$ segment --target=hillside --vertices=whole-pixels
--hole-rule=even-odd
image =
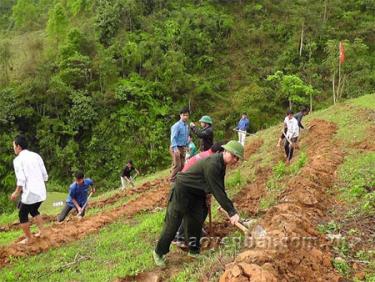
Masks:
[[[97,181],[102,190],[113,187],[124,164],[124,160],[133,159],[144,175],[169,166],[170,158],[166,151],[169,141],[169,128],[178,117],[180,107],[189,105],[192,111],[191,121],[198,120],[203,113],[213,116],[216,140],[231,138],[231,131],[243,111],[247,111],[251,120],[251,132],[273,125],[281,119],[290,101],[295,109],[305,105],[318,110],[332,104],[332,89],[334,85],[338,101],[373,92],[374,87],[375,43],[373,28],[375,5],[373,1],[359,0],[344,1],[336,0],[318,1],[290,0],[235,1],[213,0],[208,1],[108,0],[2,0],[0,7],[0,157],[1,212],[7,212],[15,208],[4,199],[14,183],[9,144],[19,131],[30,139],[32,148],[44,157],[50,177],[50,187],[57,191],[64,191],[76,169],[82,169]],[[345,62],[341,65],[339,82],[338,69],[339,41],[343,42],[345,50]]]
[[[153,175],[151,179],[139,180],[135,188],[122,192],[113,191],[102,195],[93,201],[85,218],[79,222],[74,216],[62,224],[55,223],[52,214],[48,221],[48,239],[39,239],[34,246],[20,246],[15,243],[22,239],[12,223],[16,218],[0,216],[0,275],[2,281],[261,281],[375,281],[375,247],[374,243],[375,201],[375,142],[375,95],[366,95],[311,114],[302,120],[308,129],[302,132],[300,146],[290,166],[286,166],[283,161],[283,152],[275,146],[282,124],[258,132],[247,139],[245,159],[240,165],[229,169],[226,178],[226,187],[243,219],[251,219],[249,227],[252,231],[246,236],[230,224],[217,209],[217,202],[213,207],[213,231],[205,241],[201,258],[196,260],[187,257],[185,252],[174,247],[168,257],[167,269],[160,269],[154,266],[151,253],[160,232],[165,212],[166,198],[170,188],[164,172]]]

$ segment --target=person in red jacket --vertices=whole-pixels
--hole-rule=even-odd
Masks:
[[[222,152],[224,148],[220,147],[224,144],[219,142],[220,143],[215,143],[209,150],[205,151],[202,152],[189,158],[185,164],[184,167],[181,172],[185,172],[198,161],[204,159],[213,154],[217,152]]]
[[[219,153],[225,150],[222,147],[223,143],[219,142],[212,145],[212,146],[209,150],[205,151],[202,152],[192,157],[186,162],[184,167],[181,173],[188,171],[190,167],[191,167],[199,161],[204,159],[216,153]],[[183,248],[187,246],[185,245],[184,232],[184,222],[182,222],[176,234],[175,238],[172,243],[176,244],[178,246]],[[208,196],[207,199],[208,204],[210,204],[211,200],[211,196]]]

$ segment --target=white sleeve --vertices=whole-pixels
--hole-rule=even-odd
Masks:
[[[15,172],[17,181],[17,186],[24,187],[25,187],[26,181],[26,176],[25,176],[21,161],[16,159],[13,162]]]
[[[295,138],[293,137],[298,137],[299,135],[299,130],[298,121],[295,119],[293,122],[293,130],[292,130],[293,132],[292,137]]]
[[[42,173],[43,178],[46,183],[48,180],[48,176],[43,160],[39,155],[39,166]]]

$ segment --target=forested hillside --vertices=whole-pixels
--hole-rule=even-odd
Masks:
[[[295,110],[304,104],[317,110],[333,103],[333,90],[338,100],[372,93],[375,87],[375,2],[371,0],[321,0],[317,1],[295,0],[224,1],[130,0],[0,0],[0,186],[2,198],[14,187],[12,137],[21,132],[32,141],[31,148],[42,155],[50,175],[50,188],[70,182],[73,171],[80,168],[96,180],[101,188],[113,186],[125,161],[132,158],[143,173],[166,167],[171,159],[168,153],[170,126],[177,120],[180,107],[189,105],[192,111],[192,120],[196,120],[203,114],[210,114],[214,120],[215,135],[217,139],[228,138],[242,111],[249,113],[252,132],[280,121],[290,102]],[[345,58],[340,67],[340,80],[338,75],[339,59],[339,40],[344,44]]]

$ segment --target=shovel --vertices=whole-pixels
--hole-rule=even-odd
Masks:
[[[83,205],[82,210],[82,211],[77,214],[77,217],[81,217],[82,212],[86,209],[88,202],[93,193],[91,192],[88,197],[86,203]]]
[[[211,201],[211,194],[207,194],[206,202],[208,210],[209,222],[209,234],[212,235],[212,217],[211,206],[212,208]]]
[[[237,132],[245,132],[245,131],[239,130],[234,128],[233,130]],[[246,132],[246,136],[249,136],[254,135],[256,134],[251,134],[247,132]]]
[[[238,222],[234,225],[246,234],[249,232],[248,228],[246,227],[245,226],[241,221]],[[224,214],[225,214],[228,219],[230,219],[230,216],[228,214],[223,208],[219,207],[218,209]]]

